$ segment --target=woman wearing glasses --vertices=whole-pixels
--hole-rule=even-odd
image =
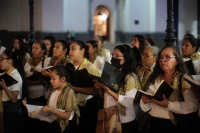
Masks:
[[[119,110],[119,115],[122,129],[122,133],[130,133],[137,132],[137,127],[135,117],[136,119],[133,103],[136,93],[138,89],[141,89],[139,79],[137,75],[136,62],[132,61],[134,60],[134,55],[133,55],[131,47],[127,45],[119,45],[114,48],[112,55],[111,63],[118,69],[124,73],[123,77],[122,77],[120,89],[118,93],[116,93],[112,91],[106,86],[105,85],[100,83],[96,80],[95,81],[95,87],[103,91],[104,93],[104,108],[108,108],[112,106],[117,105]]]
[[[159,48],[155,46],[149,46],[147,47],[146,47],[141,55],[142,65],[142,66],[138,71],[138,75],[140,78],[141,84],[142,90],[143,88],[143,87],[151,73],[153,72],[155,65],[155,64],[159,50]]]
[[[22,96],[22,88],[25,87],[23,82],[25,73],[24,72],[22,60],[20,57],[11,51],[6,49],[0,56],[0,68],[5,72],[2,74],[7,74],[9,75],[17,81],[17,83],[10,86],[6,85],[4,80],[0,80],[0,89],[1,87],[0,94],[0,132],[5,133],[13,133],[18,132],[23,133],[24,131],[24,124],[22,110],[21,102]]]
[[[179,83],[178,83],[180,75],[183,74],[187,73],[179,48],[172,46],[167,46],[162,49],[158,55],[158,59],[156,62],[156,64],[153,72],[146,83],[144,87],[145,88],[147,92],[155,92],[158,86],[161,81],[162,80],[166,81],[174,90],[168,99],[163,95],[163,99],[162,101],[158,101],[154,99],[151,99],[146,96],[143,95],[141,100],[140,101],[140,105],[143,111],[145,112],[149,111],[150,117],[151,115],[150,124],[150,133],[159,132],[166,133],[171,132],[175,133],[179,129],[173,123],[174,117],[172,113],[173,112],[180,114],[188,114],[197,111],[199,104],[192,90],[191,91],[191,86],[183,79],[181,79],[182,91],[184,101],[179,101]]]

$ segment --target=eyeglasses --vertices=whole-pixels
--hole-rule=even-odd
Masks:
[[[0,58],[0,62],[5,59],[10,59],[8,58]]]
[[[171,58],[175,58],[177,56],[173,56],[165,55],[166,56],[161,56],[159,57],[159,61],[167,61]]]
[[[115,58],[122,57],[123,57],[123,55],[119,55],[111,53],[110,56]]]
[[[141,53],[141,57],[146,58],[151,57],[149,56],[154,56],[154,55],[142,54]]]

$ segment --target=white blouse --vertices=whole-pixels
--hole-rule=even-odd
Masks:
[[[126,116],[122,116],[119,112],[120,120],[121,123],[126,123],[132,121],[136,118],[134,108],[133,103],[136,93],[138,89],[139,88],[134,88],[130,89],[131,90],[125,92],[125,95],[119,95],[118,101],[117,101],[111,96],[107,93],[105,91],[104,96],[104,108],[107,108],[113,106],[117,104],[120,104],[126,107]],[[134,78],[131,78],[130,82],[135,82]]]
[[[148,103],[145,104],[142,100],[141,98],[140,103],[140,105],[143,111],[146,112],[150,110],[149,114],[154,117],[162,118],[166,119],[170,119],[168,111],[172,111],[176,113],[182,114],[186,114],[198,111],[199,103],[194,94],[192,90],[186,89],[183,93],[184,101],[173,101],[175,102],[169,101],[168,107],[166,108],[159,106],[156,104],[152,102]],[[146,91],[154,91],[154,93],[156,89],[154,88],[157,88],[160,82],[160,80],[156,80],[154,84],[149,86],[149,90]]]
[[[18,95],[17,99],[22,99],[22,80],[21,76],[17,70],[18,69],[14,69],[9,75],[14,78],[14,79],[18,81],[19,82],[15,84],[10,86],[10,87],[7,88],[11,91],[18,91],[19,92]],[[2,101],[6,101],[9,100],[8,96],[7,95],[4,91],[3,89],[3,97]]]
[[[40,84],[41,85],[28,85],[28,98],[36,98],[40,97],[45,94],[44,87],[44,86]],[[24,67],[25,72],[26,76],[26,78],[32,75],[34,73],[32,72],[31,71],[31,67],[29,63],[26,63]],[[47,57],[46,59],[45,57],[44,64],[43,68],[46,68],[48,65],[51,58],[49,57]],[[40,71],[42,68],[42,61],[34,68]]]

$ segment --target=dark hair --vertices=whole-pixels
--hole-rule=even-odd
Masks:
[[[74,64],[68,63],[65,65],[57,65],[49,69],[52,71],[55,71],[56,73],[60,78],[64,76],[65,77],[67,82],[70,83],[71,80],[73,75],[74,75],[75,69],[73,65]]]
[[[79,40],[74,40],[76,41],[72,41],[71,44],[74,43],[78,44],[80,46],[80,50],[85,49],[84,55],[84,59],[85,58],[89,59],[89,48],[88,47],[83,41]]]
[[[14,42],[14,41],[16,38],[19,42],[19,50],[15,49],[16,50],[19,52],[16,52],[22,56],[25,56],[26,52],[30,53],[28,52],[30,51],[28,51],[26,46],[25,45],[24,40],[23,42],[24,37],[22,36],[16,36],[13,40],[13,44]],[[13,47],[14,49],[14,46]]]
[[[197,52],[199,47],[198,44],[199,42],[197,41],[199,40],[193,37],[187,37],[183,39],[183,41],[186,40],[188,40],[192,46],[192,47],[196,47],[195,53],[196,52]]]
[[[140,35],[133,35],[132,38],[135,37],[138,39],[139,43],[139,50],[141,54],[144,50],[145,46],[145,40],[144,36]]]
[[[49,50],[49,55],[47,55],[48,57],[52,57],[53,53],[53,49],[56,41],[55,36],[54,38],[53,34],[48,35],[50,36],[45,36],[43,40],[49,40],[51,44],[50,51]]]
[[[102,36],[96,36],[93,38],[99,38],[99,39],[103,45],[104,40]]]
[[[67,41],[60,39],[61,40],[57,40],[56,42],[60,42],[63,48],[63,50],[67,49],[66,54],[64,55],[69,55],[69,43]]]
[[[119,45],[114,48],[115,49],[117,49],[122,53],[125,60],[124,65],[123,63],[122,71],[124,75],[122,79],[123,83],[124,82],[126,75],[132,72],[133,72],[137,75],[136,61],[135,63],[134,59],[134,55],[130,46],[123,44],[125,45]]]
[[[37,40],[33,43],[38,43],[40,46],[43,51],[44,49],[44,54],[43,55],[47,54],[46,53],[46,45],[43,40]]]
[[[154,39],[149,38],[145,39],[152,45],[150,46],[155,46],[155,44],[153,40]]]
[[[175,46],[167,46],[163,48],[162,49],[159,53],[158,55],[158,59],[156,60],[156,64],[154,70],[150,76],[149,78],[149,82],[147,84],[150,83],[148,84],[153,83],[151,84],[155,83],[156,78],[161,74],[164,74],[164,72],[161,68],[159,63],[159,59],[162,51],[167,48],[169,48],[173,49],[173,52],[176,59],[178,63],[176,66],[176,70],[182,73],[188,73],[187,70],[187,69],[183,60],[183,58],[179,48]],[[144,86],[148,87],[146,85]]]
[[[94,40],[90,40],[85,43],[87,43],[91,44],[93,48],[97,48],[98,46],[98,42]]]
[[[22,84],[22,96],[23,98],[26,97],[26,91],[28,86],[27,85],[25,77],[25,73],[23,64],[22,60],[23,61],[22,57],[17,54],[17,53],[12,51],[8,49],[6,49],[3,53],[8,57],[6,58],[12,59],[13,65],[18,71],[20,74],[23,81]]]
[[[194,35],[190,34],[186,34],[185,33],[184,38],[190,37],[195,38]]]

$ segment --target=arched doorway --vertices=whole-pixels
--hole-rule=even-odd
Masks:
[[[94,24],[94,36],[101,36],[105,39],[103,40],[110,41],[110,25],[109,27],[110,21],[110,13],[107,7],[103,6],[104,5],[100,5],[96,8],[93,19],[94,21],[93,20]]]

